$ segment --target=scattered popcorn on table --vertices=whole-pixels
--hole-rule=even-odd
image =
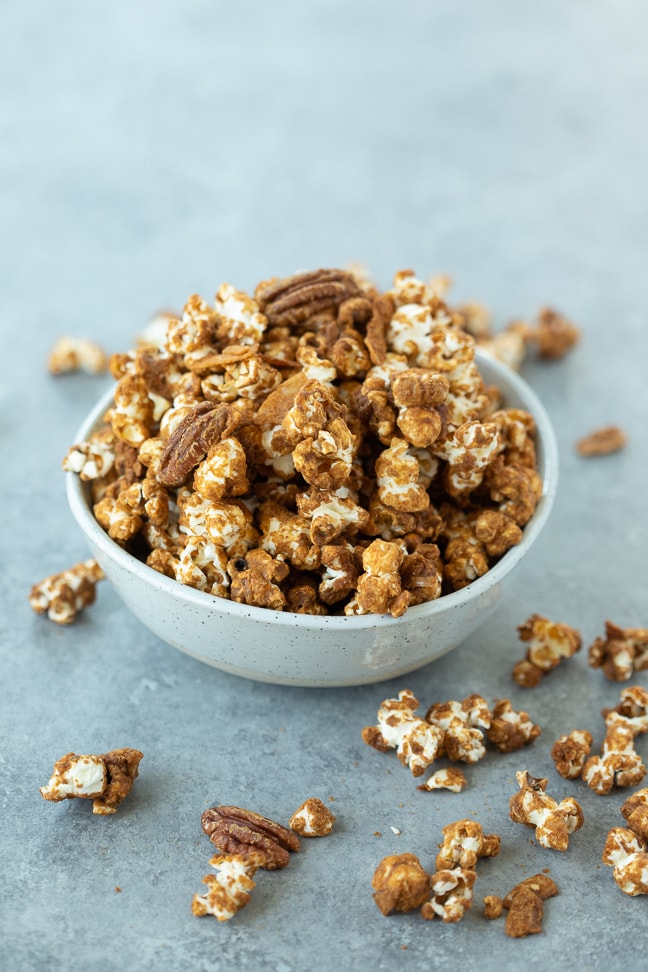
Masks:
[[[421,865],[419,859],[413,854],[405,853],[386,857],[378,865],[372,880],[373,898],[382,915],[387,915],[393,912],[407,912],[420,907],[427,899],[430,888],[430,877]]]
[[[635,833],[632,829],[622,828],[612,828],[608,833],[602,856],[603,863],[613,867],[613,876],[618,886],[623,893],[630,896],[648,893],[648,846],[646,840]]]
[[[484,917],[488,920],[496,920],[501,916],[503,909],[503,903],[501,897],[494,895],[489,895],[484,897],[483,901],[484,907]]]
[[[442,831],[444,838],[436,859],[436,867],[440,870],[457,866],[469,869],[475,869],[479,857],[495,857],[500,852],[501,838],[497,835],[485,835],[480,824],[476,821],[468,819],[463,819],[447,825]]]
[[[260,282],[252,297],[224,283],[211,304],[192,294],[180,315],[160,314],[132,351],[110,357],[110,370],[117,383],[112,407],[91,440],[71,447],[63,467],[91,481],[95,518],[116,542],[178,582],[247,604],[303,614],[401,614],[409,608],[460,589],[483,574],[519,540],[542,495],[542,482],[536,468],[533,418],[525,412],[504,406],[495,390],[486,388],[475,360],[475,339],[466,328],[466,319],[409,270],[397,272],[392,288],[382,294],[362,276],[333,268]],[[261,550],[286,567],[283,576],[247,575],[236,565],[239,557]],[[232,551],[232,522],[241,530]],[[537,326],[537,346],[549,323]]]
[[[530,890],[543,900],[553,897],[559,894],[559,890],[553,879],[547,873],[538,873],[522,880],[503,898],[503,908],[509,909],[516,895],[522,890]]]
[[[317,798],[308,798],[289,819],[289,827],[298,834],[305,837],[320,837],[330,835],[336,818],[321,800]]]
[[[648,841],[648,788],[644,788],[637,791],[628,798],[623,804],[620,809],[621,813],[626,820],[628,827],[636,833],[641,838]]]
[[[586,761],[590,754],[592,743],[592,736],[587,730],[573,730],[567,735],[561,736],[554,744],[551,751],[551,756],[555,763],[557,772],[564,778],[573,779],[580,778]]]
[[[436,759],[444,740],[443,730],[414,715],[419,703],[411,691],[406,689],[400,692],[397,699],[386,699],[378,710],[378,725],[366,727],[362,732],[363,741],[377,750],[385,752],[389,749],[395,749],[402,764],[409,767],[414,777],[422,776],[430,764]]]
[[[50,373],[56,375],[82,370],[90,374],[100,374],[106,371],[108,366],[108,360],[104,350],[95,342],[84,338],[61,337],[56,342],[49,355],[47,366]]]
[[[435,772],[422,784],[416,788],[423,791],[429,791],[441,789],[446,789],[452,792],[460,792],[465,786],[467,782],[466,778],[459,768],[452,767],[440,769]]]
[[[547,780],[533,777],[526,771],[519,771],[515,774],[521,791],[511,798],[509,806],[510,817],[514,822],[535,828],[535,836],[541,846],[561,851],[567,850],[570,836],[582,827],[584,820],[583,810],[574,798],[569,797],[558,803],[546,793]]]
[[[582,777],[591,789],[602,796],[608,794],[614,786],[624,787],[638,785],[646,774],[646,768],[641,757],[635,750],[634,739],[636,735],[648,729],[648,715],[627,716],[618,710],[623,708],[623,701],[618,709],[606,711],[605,716],[606,734],[600,755],[591,756],[584,765]],[[633,689],[626,689],[621,692],[632,693]],[[644,692],[648,701],[648,693],[639,688],[639,692]]]
[[[451,700],[444,703],[433,704],[426,713],[426,721],[444,731],[443,744],[443,753],[454,761],[461,761],[474,764],[486,755],[483,730],[489,730],[491,715],[488,705],[481,696],[474,694],[460,702]]]
[[[527,887],[523,887],[513,898],[509,906],[505,926],[505,932],[509,937],[518,938],[525,937],[531,934],[536,934],[542,932],[542,926],[544,907],[542,898]]]
[[[430,899],[423,904],[421,911],[422,917],[429,920],[439,917],[446,923],[453,923],[462,919],[467,911],[471,908],[473,899],[473,887],[476,880],[476,871],[460,867],[455,867],[438,871],[430,877]]]
[[[588,457],[607,455],[621,450],[627,444],[627,437],[624,431],[617,426],[607,426],[596,430],[579,440],[576,444],[576,450],[581,456]]]
[[[605,637],[598,637],[588,649],[588,664],[593,668],[600,668],[608,679],[619,682],[629,680],[634,672],[648,669],[648,630],[637,628],[624,629],[606,620],[605,625]]]
[[[509,699],[497,700],[493,708],[490,725],[486,733],[489,742],[503,753],[513,752],[533,742],[541,733],[541,728],[533,722],[525,711],[517,711],[513,709]]]
[[[520,639],[528,645],[525,659],[517,663],[513,670],[513,678],[522,687],[535,687],[544,676],[555,668],[565,659],[572,657],[581,647],[581,637],[579,632],[567,625],[554,622],[538,615],[533,615],[518,627]]]
[[[260,855],[250,854],[246,856],[221,854],[211,858],[209,862],[218,872],[214,875],[208,875],[202,878],[208,889],[205,895],[195,894],[192,901],[192,913],[197,916],[213,915],[220,922],[228,921],[250,901],[251,892],[257,884],[252,878],[262,864]]]
[[[38,614],[47,613],[49,619],[58,624],[70,624],[75,620],[80,611],[92,604],[96,598],[96,584],[105,577],[103,572],[95,560],[89,559],[57,574],[51,575],[32,587],[29,597],[29,603],[34,612]]]
[[[108,815],[116,813],[119,805],[130,792],[138,773],[138,767],[143,755],[140,751],[126,747],[99,755],[78,755],[70,752],[55,763],[53,774],[46,787],[40,787],[41,794],[46,800],[56,802],[73,798],[93,799],[93,814]]]

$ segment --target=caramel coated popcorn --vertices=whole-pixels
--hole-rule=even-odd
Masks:
[[[361,733],[364,742],[383,753],[394,747],[402,763],[409,766],[414,776],[421,776],[437,758],[445,757],[455,762],[476,763],[486,756],[486,741],[501,752],[506,753],[522,748],[537,738],[541,731],[526,712],[513,710],[509,699],[497,700],[492,710],[481,695],[474,693],[462,700],[451,700],[430,705],[423,720],[413,714],[420,704],[410,690],[403,690],[396,699],[384,700],[378,712],[378,725],[366,727]],[[424,791],[443,788],[459,792],[467,782],[461,771],[451,768],[436,771],[418,789]]]
[[[565,659],[572,657],[581,647],[581,636],[577,630],[567,625],[554,622],[538,615],[533,615],[517,628],[521,640],[528,645],[525,659],[517,663],[513,670],[513,678],[522,687],[535,687],[544,676],[555,668]]]
[[[329,835],[332,831],[336,817],[319,798],[308,798],[289,819],[289,826],[295,833],[305,837],[320,837]]]
[[[501,841],[499,835],[485,835],[481,826],[476,820],[464,819],[450,824],[443,828],[443,841],[436,859],[436,868],[441,869],[451,867],[460,867],[470,869],[475,869],[479,857],[494,857],[499,853]]]
[[[92,604],[96,597],[96,584],[105,577],[96,560],[90,559],[79,563],[64,571],[47,577],[32,587],[29,597],[29,602],[33,611],[38,614],[47,613],[48,618],[58,624],[72,624],[81,610]]]
[[[93,800],[93,814],[110,815],[116,813],[119,805],[131,791],[143,754],[138,750],[126,747],[100,755],[78,755],[70,752],[55,763],[53,773],[47,785],[40,788],[41,795],[48,801],[59,802],[66,799],[83,798]]]
[[[515,774],[521,791],[511,798],[509,806],[510,816],[513,821],[535,828],[535,835],[539,844],[544,847],[562,851],[567,849],[570,835],[582,827],[584,821],[583,810],[574,798],[569,797],[558,803],[546,793],[547,779],[533,777],[526,771],[520,771]]]
[[[430,886],[430,875],[424,870],[417,856],[410,853],[392,855],[384,858],[377,867],[372,880],[373,898],[382,915],[387,915],[393,912],[407,912],[420,907],[428,897]]]
[[[219,922],[228,921],[250,901],[250,893],[257,886],[253,878],[262,863],[261,855],[250,854],[245,856],[221,854],[211,858],[209,864],[217,870],[215,875],[207,875],[202,880],[207,886],[207,892],[203,895],[195,894],[192,901],[192,913],[197,916],[213,915]]]
[[[423,775],[428,766],[437,758],[444,741],[444,730],[414,715],[419,703],[410,690],[402,690],[396,699],[386,699],[378,710],[378,725],[367,727],[362,731],[363,742],[383,752],[394,748],[402,764],[409,767],[414,777]]]
[[[108,367],[108,358],[103,349],[94,341],[82,338],[75,338],[66,336],[58,339],[49,354],[47,364],[48,370],[53,376],[81,370],[91,374],[100,374],[106,371]]]
[[[462,314],[448,306],[434,288],[406,270],[396,274],[392,288],[381,294],[364,276],[341,270],[319,270],[259,283],[252,297],[223,283],[212,304],[193,294],[180,315],[161,315],[153,332],[133,351],[112,356],[110,366],[116,385],[113,404],[91,440],[73,445],[63,466],[91,483],[95,517],[114,540],[170,578],[211,594],[274,610],[316,614],[403,614],[408,608],[459,589],[481,576],[519,540],[543,492],[536,466],[533,418],[521,410],[503,407],[497,391],[486,387],[475,362],[475,341]]]
[[[629,680],[635,672],[648,669],[648,630],[637,628],[623,628],[609,621],[605,621],[605,636],[597,638],[588,649],[588,663],[593,668],[601,668],[607,679],[619,682]]]

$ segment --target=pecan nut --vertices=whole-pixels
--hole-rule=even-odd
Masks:
[[[214,807],[204,811],[201,818],[202,828],[215,846],[224,853],[235,854],[245,857],[255,853],[260,854],[263,859],[261,866],[267,869],[281,869],[289,864],[289,852],[297,852],[300,848],[300,842],[296,834],[279,824],[255,812],[234,806],[228,805]]]
[[[170,488],[180,486],[191,471],[204,457],[212,445],[231,433],[235,424],[235,418],[226,404],[203,401],[194,406],[178,424],[165,446],[160,461],[158,479],[162,485]]]
[[[314,315],[328,311],[336,311],[343,302],[353,297],[361,296],[361,291],[353,276],[349,273],[338,269],[319,269],[261,285],[256,291],[256,298],[262,311],[272,326],[296,326],[306,321]]]

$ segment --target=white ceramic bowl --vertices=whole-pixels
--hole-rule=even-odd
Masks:
[[[314,616],[270,611],[219,598],[183,585],[146,566],[115,543],[95,520],[88,501],[88,489],[75,473],[67,473],[67,495],[73,515],[86,536],[95,557],[125,604],[146,627],[167,643],[201,661],[238,676],[271,683],[321,687],[369,684],[406,674],[434,660],[461,643],[483,624],[502,596],[504,582],[532,546],[548,518],[557,487],[558,465],[556,442],[551,423],[538,397],[517,374],[478,348],[478,364],[485,381],[502,389],[506,407],[519,407],[533,414],[537,427],[538,468],[544,483],[543,495],[520,543],[511,549],[487,573],[463,589],[409,609],[397,620],[388,615],[344,616]],[[101,399],[80,428],[75,442],[87,439],[112,402],[112,390]]]

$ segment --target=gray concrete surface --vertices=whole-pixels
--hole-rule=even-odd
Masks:
[[[600,860],[602,843],[626,792],[600,797],[557,776],[548,753],[555,737],[575,727],[589,727],[601,744],[601,707],[616,704],[619,688],[588,667],[584,652],[532,691],[515,687],[509,671],[521,652],[514,628],[534,611],[576,625],[588,646],[608,618],[629,626],[648,626],[646,584],[647,381],[646,173],[648,169],[646,7],[638,0],[551,2],[331,2],[98,4],[73,1],[35,5],[6,0],[0,12],[0,264],[2,516],[0,754],[2,823],[0,932],[5,969],[194,970],[408,969],[645,968],[647,897],[625,898]],[[457,298],[483,298],[501,323],[551,302],[583,325],[583,344],[563,362],[524,366],[555,422],[563,462],[559,497],[549,525],[494,616],[464,646],[407,680],[425,704],[478,691],[527,709],[544,730],[532,749],[469,767],[469,785],[462,794],[421,794],[397,760],[364,747],[359,732],[399,683],[345,690],[282,689],[222,675],[167,647],[139,626],[105,584],[94,607],[73,627],[62,630],[30,612],[26,596],[32,583],[83,558],[87,551],[66,507],[60,462],[83,416],[109,381],[78,375],[54,380],[45,373],[46,352],[60,333],[96,338],[111,351],[127,349],[151,313],[198,291],[210,297],[223,279],[246,289],[265,276],[361,259],[384,286],[398,267],[453,273]],[[284,872],[262,874],[249,907],[226,926],[189,913],[212,849],[200,828],[200,812],[216,802],[240,803],[284,821],[308,794],[330,801],[339,820],[333,837],[309,843]],[[371,900],[371,876],[385,854],[411,850],[431,867],[444,824],[472,815],[504,842],[499,858],[479,863],[475,908],[457,925],[424,922],[415,914],[383,918]],[[135,745],[145,753],[135,790],[115,818],[95,818],[82,800],[50,805],[38,796],[56,758],[70,750],[90,752]],[[565,854],[544,850],[506,815],[517,768],[549,776],[551,793],[581,799],[587,821]],[[481,917],[481,898],[548,867],[562,893],[547,904],[543,934],[516,942]],[[574,455],[573,442],[588,430],[611,421],[628,430],[629,447],[616,456],[586,462]]]

